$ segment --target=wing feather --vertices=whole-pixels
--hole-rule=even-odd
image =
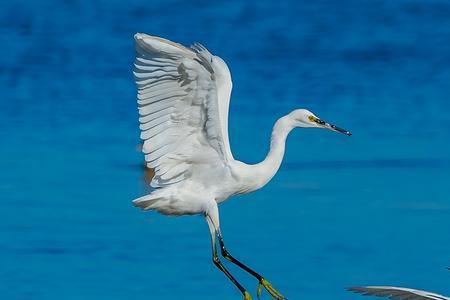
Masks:
[[[213,55],[202,45],[196,44],[190,49],[167,40],[160,38],[138,33],[135,37],[136,45],[136,57],[134,65],[134,75],[138,90],[137,100],[141,133],[141,137],[144,141],[143,149],[147,166],[155,169],[155,175],[152,181],[151,185],[155,187],[163,187],[181,181],[198,172],[198,168],[193,168],[199,157],[211,164],[220,164],[226,167],[228,162],[233,159],[229,145],[227,124],[229,100],[231,89],[231,77],[225,63],[219,58]]]
[[[386,286],[366,286],[362,287],[352,287],[347,290],[366,295],[381,297],[387,297],[394,300],[450,300],[450,298],[437,294],[425,291],[406,288]]]

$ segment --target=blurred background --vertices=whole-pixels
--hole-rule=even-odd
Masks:
[[[288,299],[360,299],[343,288],[354,285],[391,285],[413,287],[450,295],[450,273],[444,269],[450,265],[450,2],[445,0],[309,1],[81,1],[18,1],[0,3],[0,169],[0,293],[4,299],[241,299],[240,293],[211,262],[208,229],[202,217],[169,218],[153,213],[144,213],[131,206],[131,200],[149,192],[142,167],[143,157],[135,148],[140,143],[135,88],[132,73],[135,31],[160,36],[188,45],[198,41],[227,62],[234,81],[229,121],[231,146],[235,157],[250,164],[262,160],[268,150],[271,127],[276,119],[295,108],[308,108],[323,119],[354,132],[352,138],[321,130],[298,130],[289,136],[285,160],[276,177],[263,190],[230,200],[221,206],[221,227],[230,252],[268,278]],[[229,268],[250,292],[256,292],[257,281],[233,266]]]

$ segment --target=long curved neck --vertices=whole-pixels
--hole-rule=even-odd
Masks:
[[[265,159],[261,162],[252,166],[255,178],[257,179],[255,190],[263,186],[271,180],[278,170],[282,162],[284,156],[286,139],[291,130],[294,128],[293,122],[289,115],[287,115],[277,120],[277,121],[274,125],[272,132],[271,138],[270,149],[268,154]]]

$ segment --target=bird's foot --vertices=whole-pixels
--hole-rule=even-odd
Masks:
[[[252,298],[248,292],[246,290],[243,295],[244,296],[244,300],[252,300]]]
[[[284,296],[271,286],[271,285],[268,281],[263,278],[260,279],[257,290],[257,296],[259,300],[262,291],[262,287],[264,287],[266,290],[274,299],[279,300],[288,300]]]

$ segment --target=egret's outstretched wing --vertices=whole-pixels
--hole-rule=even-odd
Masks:
[[[450,298],[437,294],[425,291],[406,288],[395,287],[385,286],[368,286],[364,287],[354,287],[348,288],[348,290],[365,295],[368,295],[382,297],[387,297],[394,300],[450,300]]]
[[[207,167],[213,163],[219,163],[225,166],[232,158],[228,137],[228,109],[231,90],[231,76],[225,63],[219,58],[213,55],[205,48],[198,44],[190,48],[160,38],[138,33],[135,37],[136,45],[136,57],[134,65],[134,74],[138,90],[138,102],[139,106],[141,137],[144,141],[143,149],[147,166],[155,169],[155,176],[150,184],[155,187],[162,187],[182,180],[192,175],[202,165]]]

